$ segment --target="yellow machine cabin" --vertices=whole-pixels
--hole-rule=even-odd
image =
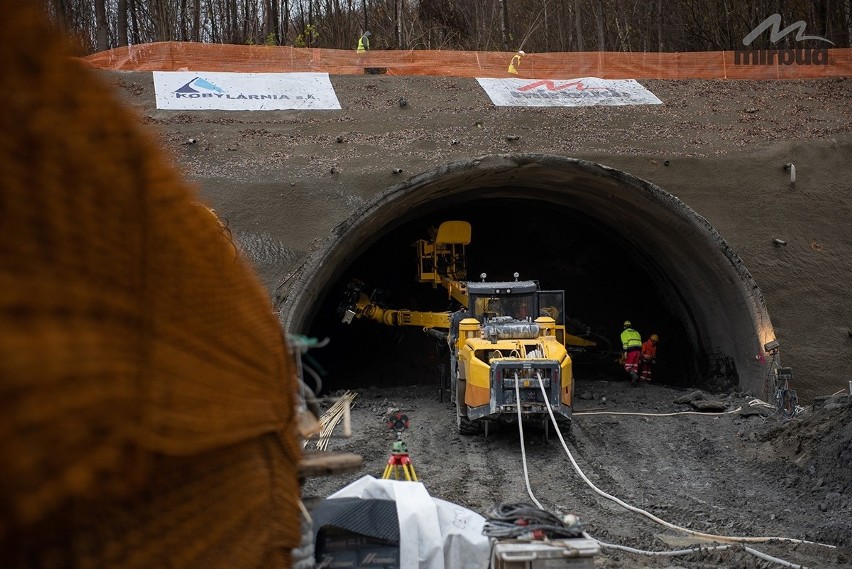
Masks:
[[[556,336],[557,324],[551,315],[555,309],[561,314],[561,291],[540,291],[534,281],[492,282],[467,282],[469,307],[458,324],[458,331],[451,329],[449,335],[455,356],[451,362],[451,392],[455,397],[459,429],[463,433],[474,429],[476,421],[486,420],[515,421],[519,414],[524,421],[541,420],[546,426],[549,422],[548,406],[557,417],[570,418],[573,393],[572,361],[564,345]],[[544,298],[548,303],[546,308],[542,302]]]

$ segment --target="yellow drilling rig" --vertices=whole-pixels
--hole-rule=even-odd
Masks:
[[[547,429],[550,422],[548,406],[558,420],[569,425],[573,400],[572,352],[594,349],[598,342],[565,332],[564,290],[540,290],[536,281],[518,280],[502,282],[488,282],[483,272],[480,282],[467,281],[465,247],[471,242],[471,225],[464,221],[445,221],[429,238],[416,241],[418,281],[446,289],[450,298],[461,308],[457,311],[435,312],[385,308],[361,281],[351,281],[339,310],[344,323],[351,323],[355,318],[367,319],[389,326],[417,326],[448,344],[450,359],[448,385],[451,401],[455,403],[458,429],[461,434],[474,434],[484,427],[487,436],[488,422],[538,421]]]

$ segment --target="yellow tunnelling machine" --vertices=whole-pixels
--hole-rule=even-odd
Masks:
[[[467,281],[465,246],[471,242],[471,225],[464,221],[444,221],[430,238],[416,241],[418,282],[444,287],[460,309],[455,311],[435,312],[385,308],[361,281],[349,282],[340,311],[343,322],[350,323],[355,319],[367,319],[389,326],[416,326],[447,343],[450,356],[449,377],[444,388],[449,390],[451,401],[455,403],[458,429],[461,434],[476,434],[482,426],[487,431],[489,421],[510,422],[522,421],[539,422],[547,429],[550,422],[548,406],[562,423],[570,425],[574,386],[570,353],[596,348],[596,341],[566,333],[564,314],[565,294],[563,290],[540,290],[536,281],[519,279],[515,272],[514,281],[488,282],[483,272],[480,282]]]

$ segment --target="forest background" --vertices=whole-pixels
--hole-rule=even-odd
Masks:
[[[827,39],[837,47],[849,47],[852,36],[852,0],[371,0],[40,0],[52,21],[74,39],[76,53],[81,56],[121,46],[168,41],[354,49],[363,31],[371,31],[371,49],[557,52],[585,51],[660,52],[717,51],[743,49],[743,38],[770,15],[781,14],[781,31],[804,22],[790,31]],[[797,33],[789,33],[776,43],[771,43],[771,33],[763,33],[748,48],[804,47],[796,41]],[[830,47],[820,40],[806,40],[815,47]]]

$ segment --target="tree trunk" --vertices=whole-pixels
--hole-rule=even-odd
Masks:
[[[201,38],[201,0],[194,0],[193,11],[193,26],[192,41],[199,42]]]
[[[108,29],[106,17],[106,11],[105,0],[95,0],[96,34],[96,47],[97,51],[104,51],[109,49],[108,38]]]
[[[210,22],[210,41],[213,43],[219,43],[222,37],[221,30],[220,22],[216,21],[214,12],[211,1],[206,4],[207,8],[207,16]]]
[[[313,4],[312,0],[308,0],[308,25],[313,30],[314,25],[313,14]],[[306,33],[306,43],[309,47],[313,47],[314,39],[313,33]]]
[[[828,37],[832,35],[831,20],[831,4],[830,0],[826,0],[825,8],[824,13],[824,37]]]
[[[574,17],[575,29],[577,44],[577,50],[581,52],[585,51],[580,10],[579,4],[579,0],[574,0]]]
[[[130,39],[129,43],[134,44],[142,43],[140,37],[139,27],[136,4],[136,0],[127,0],[131,26],[130,33]]]
[[[658,47],[658,52],[663,52],[664,48],[663,33],[663,0],[657,0],[657,25]]]
[[[127,19],[128,15],[127,8],[128,10],[127,0],[118,0],[117,7],[117,45],[119,47],[128,45],[128,32]]]
[[[270,10],[269,19],[271,20],[272,28],[271,33],[273,34],[274,40],[276,45],[282,45],[282,37],[280,25],[279,0],[270,0]]]
[[[163,5],[163,0],[152,0],[150,3],[150,17],[154,32],[154,37],[155,41],[166,41],[170,40],[167,29],[168,23],[167,21],[165,8]]]
[[[509,36],[508,13],[508,0],[500,0],[501,8],[501,29],[503,45],[503,51],[509,51]]]
[[[236,0],[231,0],[229,3],[230,24],[228,34],[231,43],[238,43],[237,39],[239,35],[239,21],[237,4]]]
[[[189,30],[187,26],[189,25],[189,19],[187,15],[187,0],[180,0],[179,11],[177,25],[180,32],[180,41],[187,41],[189,37]]]
[[[342,49],[346,49],[349,45],[353,34],[355,25],[354,23],[358,17],[357,8],[353,8],[352,0],[347,0],[347,8],[345,26],[345,31],[346,35],[343,41],[339,47]]]
[[[844,16],[847,34],[847,46],[852,46],[852,0],[845,0],[844,5]]]
[[[368,31],[369,30],[368,19],[368,2],[367,0],[363,0],[363,5],[364,27],[364,31]]]
[[[290,11],[289,0],[284,0],[284,7],[282,16],[281,27],[281,39],[280,44],[282,45],[286,44],[289,36],[290,16]]]
[[[404,49],[403,33],[402,22],[402,0],[394,0],[395,11],[396,21],[397,43],[399,49]]]
[[[604,21],[603,7],[596,1],[593,2],[593,3],[597,34],[597,47],[598,51],[605,51]]]
[[[68,14],[65,3],[65,0],[53,0],[53,9],[56,21],[56,24],[59,28],[67,31],[69,28],[69,23]]]

